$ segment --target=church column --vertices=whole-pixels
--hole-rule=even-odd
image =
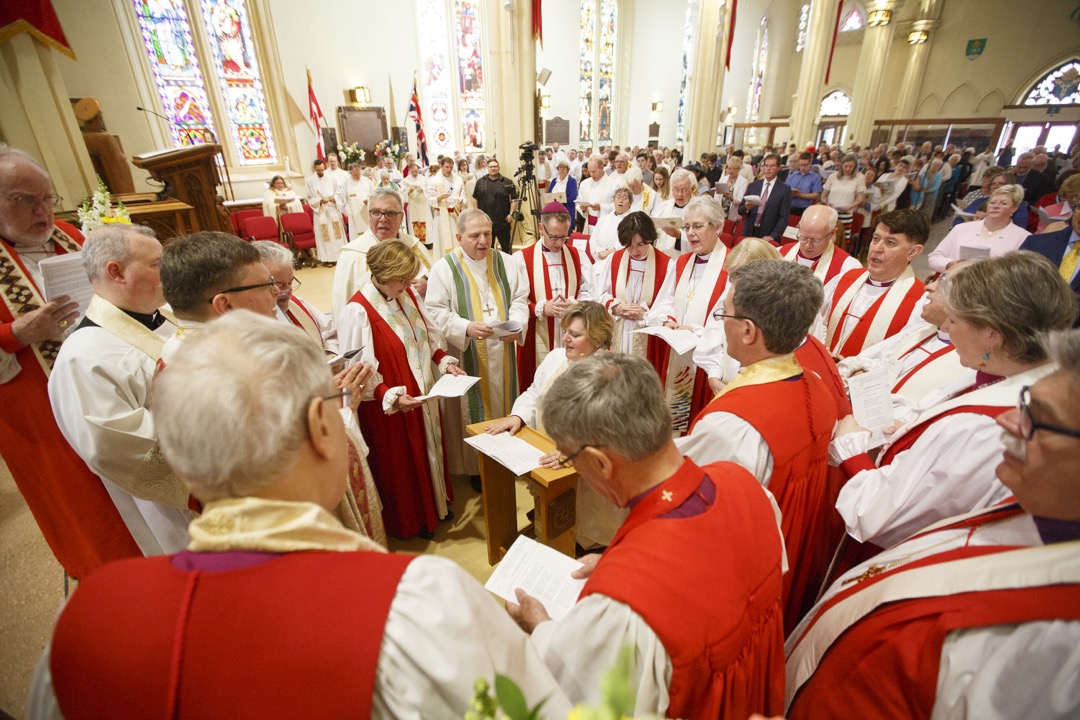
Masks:
[[[56,192],[64,198],[63,210],[74,209],[96,186],[95,173],[69,100],[69,96],[54,57],[55,51],[27,33],[21,33],[0,44],[0,95],[5,99],[0,104],[0,135],[11,145],[25,151],[40,160],[51,176]]]
[[[487,142],[488,153],[497,152],[505,175],[510,176],[518,166],[518,146],[526,141],[534,139],[535,94],[536,82],[536,48],[532,30],[532,0],[505,4],[500,0],[486,0],[483,7],[486,12],[483,18],[487,27],[486,36],[489,47],[485,66],[488,121],[489,128]]]
[[[794,101],[790,120],[791,130],[791,141],[801,148],[814,140],[818,122],[821,98],[824,86],[824,79],[837,18],[838,0],[813,0],[811,7],[806,46],[804,50],[797,91]]]
[[[890,24],[870,26],[865,27],[852,94],[852,108],[848,119],[846,139],[847,144],[857,142],[865,147],[869,143],[873,126],[874,115],[879,105],[878,101],[884,67],[886,65],[892,42],[894,25]],[[874,0],[866,5],[868,19],[876,11],[887,11],[894,14],[903,4],[903,0]]]
[[[916,110],[920,92],[925,74],[930,48],[929,39],[940,21],[935,19],[920,19],[913,23],[909,32],[926,32],[928,37],[927,41],[910,45],[908,60],[898,96],[896,105],[895,118],[900,119],[913,117]]]
[[[724,0],[700,0],[694,54],[688,80],[685,156],[686,163],[704,152],[715,151],[717,129],[719,125],[723,93],[724,65],[727,49],[727,40],[730,9]]]

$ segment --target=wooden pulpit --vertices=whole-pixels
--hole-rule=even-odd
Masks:
[[[158,194],[160,199],[175,199],[194,208],[195,231],[209,230],[233,233],[229,215],[216,188],[222,183],[215,160],[221,152],[221,145],[208,143],[156,151],[132,157],[132,163],[137,167],[147,170],[154,179],[165,184],[165,189]]]

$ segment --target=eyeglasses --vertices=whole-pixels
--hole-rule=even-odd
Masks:
[[[302,284],[300,280],[294,276],[290,284],[286,284],[282,282],[275,282],[274,285],[279,292],[284,292],[288,290],[296,291]]]
[[[1036,430],[1045,430],[1052,433],[1059,434],[1074,438],[1080,438],[1080,430],[1065,428],[1036,422],[1033,417],[1029,406],[1030,400],[1030,386],[1022,386],[1018,402],[1019,424],[1020,435],[1026,441],[1030,441],[1033,437]]]
[[[217,292],[214,297],[220,294],[225,294],[243,292],[249,290],[274,287],[276,289],[278,284],[272,276],[270,276],[267,282],[256,284],[234,287]],[[213,302],[213,297],[206,302],[211,303]]]
[[[43,203],[47,206],[53,209],[59,208],[63,200],[62,196],[49,194],[41,196],[37,196],[18,193],[10,193],[6,196],[8,200],[18,205],[23,209],[28,210],[34,210]]]
[[[320,399],[327,401],[341,400],[342,407],[343,406],[351,405],[352,391],[348,389],[344,389],[339,392],[330,395],[320,396]]]
[[[684,227],[688,230],[692,230],[696,232],[700,232],[710,225],[706,223],[695,223],[693,224],[688,224]]]
[[[732,314],[727,314],[719,310],[713,311],[713,318],[716,320],[722,320],[726,318],[741,320],[746,320],[756,324],[756,321],[749,317]]]
[[[568,468],[573,467],[573,460],[577,457],[587,448],[592,448],[597,449],[597,446],[586,444],[570,455],[565,457],[560,460],[558,466],[561,468]]]
[[[554,242],[564,242],[568,240],[570,236],[569,235],[557,236],[548,234],[546,236],[549,241]]]
[[[806,236],[799,232],[796,239],[800,242],[805,242],[809,244],[815,245],[823,243],[829,241],[832,235],[821,238],[814,238]]]
[[[378,218],[385,217],[390,220],[393,220],[402,215],[403,213],[399,211],[368,210],[370,217],[378,219]]]

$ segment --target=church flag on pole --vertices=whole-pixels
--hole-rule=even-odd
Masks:
[[[422,166],[426,169],[429,164],[427,149],[426,137],[424,132],[416,79],[414,75],[414,85],[409,105],[408,116],[414,120],[417,138],[417,147]]]
[[[842,1],[837,8],[837,15],[831,42],[825,77],[825,84],[828,85],[831,72],[831,67],[839,30],[842,18],[842,13],[844,4]]]
[[[737,8],[738,0],[733,0],[730,16],[730,20],[726,52],[725,65],[725,69],[730,70],[730,65],[736,20]]]
[[[319,160],[325,161],[325,155],[321,129],[323,124],[327,124],[325,118],[314,92],[310,70],[307,70],[309,109],[309,116],[315,127],[317,156]]]
[[[543,47],[542,9],[542,0],[533,0],[532,7],[532,22],[534,37],[539,43],[542,49]]]

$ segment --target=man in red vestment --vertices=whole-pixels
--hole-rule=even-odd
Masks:
[[[745,719],[752,712],[776,713],[782,686],[778,645],[782,643],[781,579],[783,562],[775,505],[747,471],[730,462],[701,467],[682,456],[672,441],[671,417],[657,375],[645,359],[632,355],[601,352],[579,361],[553,382],[541,402],[545,429],[584,481],[614,505],[630,508],[630,514],[603,555],[588,556],[577,577],[589,576],[579,600],[561,621],[551,621],[542,603],[518,589],[518,604],[508,603],[507,610],[526,630],[572,702],[597,701],[602,674],[613,665],[625,644],[633,645],[635,662],[630,681],[636,696],[635,714],[656,713],[678,718]]]
[[[821,286],[808,269],[782,260],[764,260],[747,264],[731,274],[732,289],[726,295],[722,312],[729,355],[744,368],[696,418],[688,436],[677,441],[680,450],[699,463],[733,460],[751,472],[776,498],[782,514],[782,526],[790,571],[784,581],[785,627],[789,632],[815,599],[843,529],[835,520],[835,494],[840,488],[828,480],[828,444],[839,416],[833,392],[817,374],[804,371],[793,353],[804,341],[821,301]]]
[[[206,718],[272,718],[462,717],[470,708],[475,680],[501,673],[517,682],[531,706],[548,697],[544,711],[565,717],[569,704],[528,640],[470,575],[445,557],[390,555],[371,541],[343,527],[331,513],[343,497],[348,459],[344,422],[339,411],[344,393],[336,387],[321,351],[293,327],[238,309],[210,323],[183,344],[155,384],[152,408],[163,453],[205,507],[190,529],[193,544],[179,554],[111,563],[82,582],[63,611],[32,688],[29,717]]]
[[[540,218],[541,240],[525,248],[512,257],[521,276],[529,279],[529,321],[524,343],[517,355],[519,388],[531,386],[536,369],[553,347],[558,347],[561,336],[557,322],[569,306],[580,300],[588,300],[593,298],[587,274],[582,272],[582,264],[577,250],[567,244],[570,232],[570,217],[563,205],[553,202],[543,208]]]
[[[823,285],[827,284],[839,275],[862,267],[860,262],[834,243],[838,219],[838,212],[828,205],[812,205],[803,213],[798,230],[798,242],[784,245],[780,250],[782,258],[810,268]]]
[[[52,413],[47,392],[47,379],[65,332],[78,317],[75,304],[66,295],[44,303],[37,263],[47,257],[80,251],[82,235],[64,222],[65,231],[54,226],[53,209],[60,199],[54,193],[50,178],[34,159],[20,150],[0,146],[0,278],[0,419],[0,452],[55,557],[69,575],[81,578],[104,562],[140,554],[103,485],[62,437]]]
[[[835,357],[844,358],[858,354],[867,348],[900,332],[910,324],[919,322],[919,302],[925,291],[924,283],[916,277],[909,263],[922,252],[929,233],[929,227],[924,216],[916,210],[905,209],[886,213],[880,216],[868,250],[867,269],[858,268],[842,273],[826,284],[824,301],[821,310],[820,337]]]
[[[1080,481],[1080,330],[1055,333],[1048,351],[1060,368],[1019,392],[1019,407],[997,417],[1006,451],[995,473],[1018,501],[947,519],[883,552],[840,577],[789,638],[787,672],[788,718],[807,718],[1074,718],[1080,715],[1080,652]]]

